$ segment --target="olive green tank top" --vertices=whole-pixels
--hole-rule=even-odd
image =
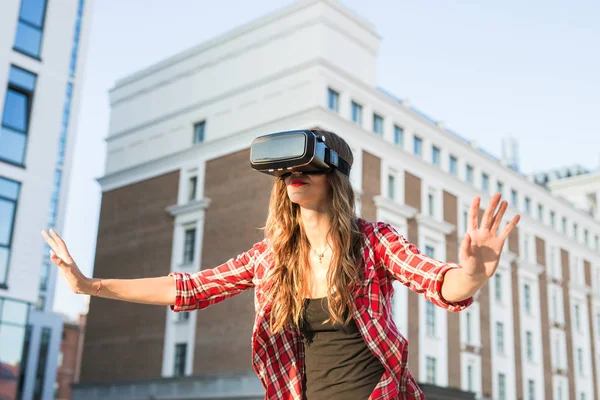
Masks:
[[[305,299],[304,316],[300,329],[304,339],[305,357],[305,363],[304,400],[367,400],[385,371],[381,363],[368,348],[353,319],[347,326],[334,325],[331,321],[323,324],[329,317],[328,301],[326,297],[317,299]]]

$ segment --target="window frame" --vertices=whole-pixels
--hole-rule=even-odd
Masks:
[[[27,154],[29,134],[31,122],[31,117],[34,104],[36,88],[37,87],[38,75],[15,64],[11,64],[9,67],[9,77],[6,89],[4,106],[0,122],[0,129],[7,129],[14,133],[20,134],[24,136],[25,140],[22,156],[22,161],[19,163],[4,157],[0,154],[0,162],[20,167],[25,168]],[[8,93],[11,91],[26,97],[26,103],[25,130],[21,131],[9,125],[5,125],[4,119],[7,106]],[[30,89],[10,81],[10,73],[13,68],[21,71],[33,77],[33,87]]]
[[[21,0],[19,9],[19,13],[16,26],[13,43],[12,50],[39,61],[42,61],[41,55],[43,50],[44,36],[44,30],[46,23],[46,19],[48,7],[48,0],[42,0],[44,9],[42,15],[41,22],[41,26],[36,26],[32,24],[32,23],[21,18],[23,2],[27,0]],[[27,50],[17,47],[16,41],[18,36],[19,26],[21,23],[28,26],[30,28],[36,30],[40,32],[39,53],[36,55],[29,53]]]
[[[191,143],[196,144],[205,143],[206,139],[206,119],[204,119],[193,124],[193,142]],[[197,138],[198,138],[197,129],[199,126],[203,126],[202,133],[201,137],[202,136],[201,140],[198,141]]]
[[[12,249],[12,245],[17,217],[19,206],[19,200],[21,192],[22,184],[21,182],[1,176],[0,175],[0,180],[5,180],[17,184],[17,189],[16,198],[12,199],[8,197],[0,195],[1,200],[14,203],[14,209],[11,222],[10,220],[11,228],[10,233],[8,239],[8,243],[5,245],[0,243],[0,247],[7,249],[7,253],[6,268],[4,276],[0,276],[0,289],[8,289],[8,279],[10,267]]]
[[[340,93],[332,88],[328,86],[327,99],[327,105],[328,109],[334,112],[339,113],[339,105]],[[335,108],[332,108],[332,104],[331,100],[335,98],[334,104]]]

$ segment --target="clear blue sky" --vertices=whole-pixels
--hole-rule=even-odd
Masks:
[[[519,139],[522,171],[527,172],[578,163],[596,169],[600,160],[600,130],[597,116],[600,111],[600,2],[593,0],[568,1],[564,0],[508,0],[493,3],[470,0],[455,2],[436,0],[343,0],[344,4],[374,24],[382,39],[378,63],[378,85],[402,98],[409,98],[412,104],[466,137],[478,141],[487,151],[500,155],[501,137],[510,134]],[[202,0],[95,0],[89,50],[87,55],[77,144],[64,235],[74,257],[85,273],[92,273],[100,200],[99,188],[94,179],[104,174],[104,139],[108,131],[109,109],[107,92],[119,78],[289,4],[291,0],[221,0],[217,2]],[[83,297],[72,294],[60,280],[54,309],[73,316],[84,306]]]

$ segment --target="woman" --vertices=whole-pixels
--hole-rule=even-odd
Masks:
[[[71,257],[62,239],[53,231],[41,233],[51,248],[51,257],[74,292],[133,302],[170,306],[177,312],[204,308],[254,287],[256,314],[252,340],[253,367],[265,387],[267,399],[349,400],[382,399],[423,399],[424,395],[407,368],[408,349],[406,339],[398,332],[391,315],[392,281],[397,280],[435,304],[450,311],[459,311],[470,305],[473,296],[494,273],[506,238],[519,221],[518,215],[497,235],[507,204],[496,194],[478,224],[479,197],[474,199],[470,212],[468,230],[463,239],[459,255],[460,265],[441,262],[423,255],[388,224],[368,222],[355,216],[354,193],[347,175],[334,168],[326,173],[290,173],[274,180],[265,231],[265,239],[246,252],[220,266],[193,274],[174,273],[166,277],[124,280],[114,279],[91,279],[84,276]],[[327,145],[351,166],[353,161],[352,153],[346,142],[333,132],[317,131],[326,138]]]

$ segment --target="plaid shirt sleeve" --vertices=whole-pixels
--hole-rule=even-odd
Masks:
[[[215,268],[202,270],[193,274],[176,272],[168,274],[175,279],[176,289],[176,297],[175,304],[170,307],[174,312],[202,309],[222,301],[253,287],[254,269],[257,258],[266,251],[266,239],[255,245],[249,250]]]
[[[457,263],[447,263],[433,259],[421,253],[414,244],[410,243],[390,225],[380,222],[374,225],[374,237],[376,241],[375,247],[379,258],[390,275],[404,285],[415,292],[423,295],[426,299],[447,310],[454,312],[463,310],[473,302],[472,297],[456,303],[447,302],[442,296],[441,290],[446,272],[454,268],[461,268]]]

